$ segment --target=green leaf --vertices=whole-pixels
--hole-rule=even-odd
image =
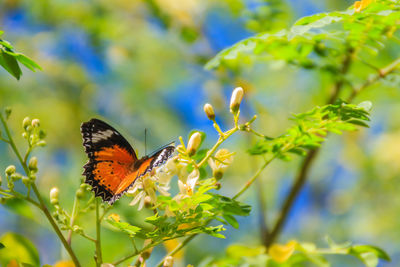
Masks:
[[[12,56],[7,53],[3,50],[0,49],[0,65],[5,69],[18,80],[19,80],[22,73],[20,68],[15,57]]]
[[[22,64],[28,68],[35,73],[36,69],[41,70],[43,69],[38,65],[38,64],[28,57],[22,54],[18,54],[16,57],[17,60]]]
[[[237,229],[239,228],[239,224],[235,218],[236,217],[232,217],[234,216],[228,214],[224,214],[223,217],[231,226]]]
[[[138,232],[142,230],[142,229],[136,226],[130,225],[129,223],[125,222],[119,222],[112,219],[107,219],[107,222],[111,224],[113,226],[126,233],[131,237],[134,237]]]
[[[357,129],[354,125],[368,127],[367,121],[369,121],[369,113],[362,107],[351,104],[348,104],[340,99],[333,104],[320,107],[316,107],[309,111],[302,113],[293,115],[292,119],[296,124],[290,128],[282,135],[272,139],[264,139],[260,140],[248,150],[250,154],[254,155],[269,154],[282,160],[290,160],[291,158],[287,153],[294,153],[302,156],[306,155],[306,150],[319,147],[326,137],[329,132],[342,135],[342,131],[352,131]],[[368,107],[367,103],[364,107]]]
[[[194,198],[192,203],[195,205],[200,203],[205,202],[213,198],[213,196],[209,194],[201,194],[203,195],[195,196],[195,198]]]
[[[364,127],[369,128],[369,125],[366,123],[360,120],[353,119],[351,120],[347,120],[346,122],[356,125]]]
[[[6,247],[0,250],[0,262],[2,266],[6,266],[9,261],[14,259],[18,261],[18,262],[30,264],[34,266],[39,266],[40,264],[39,255],[37,250],[31,241],[21,235],[16,233],[8,232],[3,235],[0,239],[0,242]]]
[[[379,248],[374,246],[366,245],[357,245],[352,247],[351,247],[349,251],[349,254],[354,256],[358,258],[368,267],[374,267],[378,265],[379,259],[384,259],[382,260],[390,261],[391,260],[389,256],[386,252]]]

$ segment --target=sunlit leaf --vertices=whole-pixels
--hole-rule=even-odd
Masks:
[[[291,256],[295,250],[297,243],[298,242],[291,240],[293,241],[289,241],[286,245],[274,244],[269,248],[268,253],[271,257],[273,259],[277,262],[280,263],[282,263],[288,260]]]
[[[18,262],[30,264],[34,266],[39,266],[40,263],[38,251],[30,240],[21,235],[16,233],[8,232],[3,235],[0,239],[0,242],[6,247],[0,250],[0,263],[5,267],[9,261],[13,260],[17,260]]]
[[[140,231],[141,231],[141,228],[131,225],[130,224],[126,222],[122,222],[116,221],[111,218],[108,218],[107,221],[109,223],[113,226],[122,231],[126,233],[130,236],[133,237]]]
[[[390,261],[390,257],[389,256],[386,252],[379,248],[374,246],[366,245],[357,245],[352,247],[351,247],[349,251],[349,254],[354,256],[358,258],[368,267],[375,267],[379,264],[379,259],[384,259],[382,260]]]

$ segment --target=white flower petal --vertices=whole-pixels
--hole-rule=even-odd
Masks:
[[[132,203],[128,204],[132,206],[137,204],[142,197],[144,200],[145,194],[145,193],[146,192],[142,191],[140,192],[139,192],[131,202]]]

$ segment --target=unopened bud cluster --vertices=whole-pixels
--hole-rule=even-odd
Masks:
[[[13,190],[14,188],[14,182],[15,182],[22,179],[23,177],[21,173],[16,172],[16,167],[13,165],[9,165],[5,170],[5,174],[7,178],[8,183],[7,185],[10,190]],[[1,181],[0,183],[1,185]]]
[[[237,127],[238,120],[241,101],[242,101],[244,93],[243,88],[239,87],[238,87],[233,90],[230,101],[230,111],[234,116],[235,127],[236,125]],[[208,103],[206,103],[203,108],[203,109],[206,114],[208,118],[214,122],[213,126],[218,132],[221,136],[225,136],[220,127],[215,120],[215,113],[212,105]]]
[[[45,133],[44,131],[40,129],[40,121],[39,119],[35,119],[31,120],[28,116],[23,119],[22,126],[24,130],[22,134],[23,138],[27,140],[29,145],[32,147],[39,146],[45,146],[46,144],[47,143],[43,140],[45,137]]]

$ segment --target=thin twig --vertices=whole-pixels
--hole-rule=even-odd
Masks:
[[[71,229],[68,231],[67,240],[68,244],[71,245],[71,240],[73,231],[72,228],[74,224],[75,220],[77,216],[78,205],[79,205],[77,196],[75,194],[73,206],[72,213],[71,211],[70,225]]]
[[[378,74],[371,76],[362,84],[358,87],[353,89],[353,90],[350,96],[347,101],[348,103],[352,102],[357,95],[376,82],[385,77],[396,70],[399,67],[400,63],[400,58],[398,58],[386,66],[378,70]]]
[[[246,191],[253,183],[258,177],[261,173],[269,164],[272,160],[276,158],[276,156],[273,157],[266,161],[264,163],[261,167],[245,184],[238,193],[234,195],[235,196],[231,199],[236,199]]]
[[[137,250],[133,253],[124,257],[121,259],[113,263],[115,266],[131,258],[136,256],[153,247],[163,242],[165,240],[160,240],[162,241],[156,241],[158,242],[151,243],[142,248],[141,250],[137,251]]]
[[[344,76],[348,71],[351,65],[353,57],[355,56],[355,50],[352,48],[348,48],[347,51],[346,55],[343,61],[341,71],[340,69],[341,76],[337,82],[335,83],[333,91],[330,96],[327,102],[329,104],[333,104],[336,100],[337,99],[344,84],[345,80]]]
[[[61,231],[54,220],[46,206],[35,183],[32,183],[32,188],[39,202],[39,207],[43,212],[47,218],[54,230],[64,246],[70,256],[76,267],[80,267],[81,266],[76,256],[71,247],[67,242]],[[28,166],[24,162],[13,140],[12,136],[4,119],[1,113],[0,116],[0,120],[2,123],[8,138],[9,143],[21,164],[27,176],[30,177],[30,172]]]
[[[161,267],[163,265],[165,258],[169,256],[173,256],[183,248],[188,243],[198,235],[199,234],[193,234],[183,240],[181,243],[165,256],[157,265],[157,267]]]
[[[283,204],[280,210],[279,216],[271,231],[265,239],[266,241],[264,245],[268,248],[271,244],[275,242],[280,233],[288,218],[289,213],[299,193],[303,187],[308,177],[308,174],[311,167],[313,161],[318,153],[319,149],[318,148],[309,151],[306,157],[303,161],[299,169],[299,171],[293,185],[292,185],[291,189],[287,195]],[[327,99],[327,104],[333,104],[339,96],[342,89],[345,81],[344,77],[349,70],[353,59],[356,52],[353,48],[349,48],[343,61],[341,71],[341,76],[337,82],[335,83],[334,88],[328,100]]]
[[[101,266],[102,262],[103,262],[102,258],[101,241],[101,224],[99,210],[100,203],[98,202],[102,201],[98,198],[95,202],[96,202],[96,266]]]
[[[265,246],[268,247],[274,242],[280,233],[284,225],[287,220],[288,215],[295,200],[307,179],[309,171],[311,167],[312,163],[316,156],[319,150],[315,149],[309,152],[303,162],[301,166],[297,177],[294,184],[289,192],[281,209],[279,217],[271,232],[267,235]]]

